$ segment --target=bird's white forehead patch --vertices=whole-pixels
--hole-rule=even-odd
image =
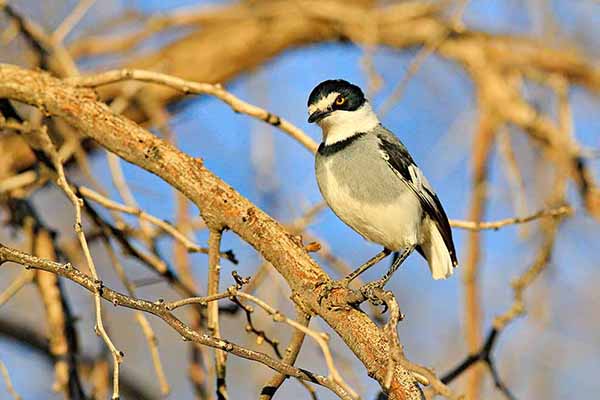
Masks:
[[[332,92],[318,101],[317,102],[317,103],[309,105],[308,109],[309,115],[319,110],[324,110],[331,106],[335,100],[340,94],[341,93],[336,92]]]

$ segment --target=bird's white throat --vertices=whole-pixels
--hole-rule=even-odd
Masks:
[[[348,138],[360,132],[368,132],[375,128],[380,122],[369,103],[365,101],[361,107],[353,111],[338,110],[333,112],[318,123],[323,132],[323,140],[326,145],[330,145]]]

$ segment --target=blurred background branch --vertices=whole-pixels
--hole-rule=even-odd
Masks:
[[[338,373],[362,398],[374,397],[381,387],[389,387],[393,399],[420,395],[413,382],[428,386],[425,396],[481,398],[545,398],[584,397],[597,391],[598,319],[595,312],[600,302],[595,292],[600,212],[598,177],[600,67],[598,63],[598,3],[592,0],[572,2],[417,1],[359,0],[276,0],[231,2],[178,0],[167,5],[152,1],[55,0],[48,2],[0,0],[0,60],[33,71],[20,82],[7,66],[0,102],[0,201],[3,219],[0,242],[45,260],[98,268],[97,300],[105,285],[126,290],[131,297],[180,299],[216,295],[240,276],[253,277],[241,290],[264,301],[273,315],[294,315],[301,327],[320,323],[314,311],[328,322],[329,348]],[[286,376],[233,357],[209,357],[206,345],[181,342],[173,331],[138,312],[131,314],[96,303],[97,319],[89,318],[94,299],[55,273],[3,267],[0,283],[0,307],[7,322],[0,323],[2,334],[28,344],[25,348],[0,339],[4,375],[23,398],[161,398],[171,390],[173,398],[277,398],[333,398],[334,393],[301,380],[302,386],[284,382]],[[311,155],[320,139],[305,121],[305,99],[316,82],[337,76],[364,84],[388,127],[399,133],[437,189],[455,228],[463,278],[441,283],[428,281],[416,256],[391,283],[390,316],[370,306],[338,316],[311,303],[316,280],[328,279],[306,255],[309,250],[329,276],[340,277],[367,257],[373,248],[338,222],[324,206],[314,184]],[[270,317],[258,314],[240,297],[231,305],[189,305],[180,315],[191,331],[237,341],[244,351],[263,351],[302,376],[303,367],[323,377],[328,373],[320,348],[296,330],[279,328]],[[161,142],[128,124],[136,135],[115,137],[125,121],[86,107],[97,99],[154,134]],[[128,354],[117,378],[118,356],[113,345],[111,354],[92,333],[95,324]],[[51,356],[52,369],[27,360],[27,346]],[[235,189],[208,190],[214,176],[196,172],[207,167]],[[43,70],[62,80],[48,85],[34,70]],[[148,345],[139,347],[139,331],[129,329],[134,315]],[[123,159],[169,179],[167,185]],[[25,372],[34,368],[42,378],[33,384]],[[274,225],[254,204],[287,226]],[[290,250],[271,257],[265,246]],[[400,307],[407,315],[395,337]],[[202,164],[170,148],[165,143],[202,160]],[[37,342],[29,342],[20,332],[35,333]],[[449,372],[439,380],[430,366]],[[229,274],[230,263],[238,264],[239,276]],[[289,343],[287,353],[279,354],[278,343]],[[515,321],[528,310],[527,326]],[[82,213],[74,230],[73,210]],[[27,86],[32,92],[14,94]],[[73,204],[64,203],[65,190]]]

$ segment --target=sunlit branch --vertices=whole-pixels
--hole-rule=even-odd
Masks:
[[[226,90],[220,85],[216,85],[183,80],[177,77],[151,71],[132,69],[122,69],[109,71],[95,75],[83,77],[70,78],[68,82],[76,86],[92,88],[128,80],[140,81],[164,85],[187,94],[206,94],[214,96],[226,103],[236,112],[248,115],[263,121],[280,129],[288,134],[299,142],[310,151],[314,153],[317,149],[317,144],[304,132],[288,121],[259,107],[255,106],[240,99]]]
[[[195,342],[229,352],[240,357],[260,362],[275,370],[284,374],[322,385],[331,390],[344,400],[352,400],[356,397],[347,392],[344,388],[332,379],[290,366],[263,353],[258,352],[239,346],[229,341],[198,333],[175,317],[167,308],[164,302],[153,302],[124,295],[103,285],[101,293],[97,289],[97,284],[94,278],[83,273],[70,264],[62,264],[36,257],[0,244],[0,265],[8,261],[57,274],[74,282],[93,293],[98,293],[101,297],[115,305],[151,313],[162,319],[186,339]]]

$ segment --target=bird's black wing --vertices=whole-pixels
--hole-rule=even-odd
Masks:
[[[453,265],[457,265],[458,263],[451,230],[447,216],[439,199],[431,186],[422,172],[415,163],[406,148],[394,134],[387,130],[377,135],[380,149],[384,155],[389,166],[406,181],[408,186],[417,196],[425,213],[432,219],[437,226],[450,255]]]

